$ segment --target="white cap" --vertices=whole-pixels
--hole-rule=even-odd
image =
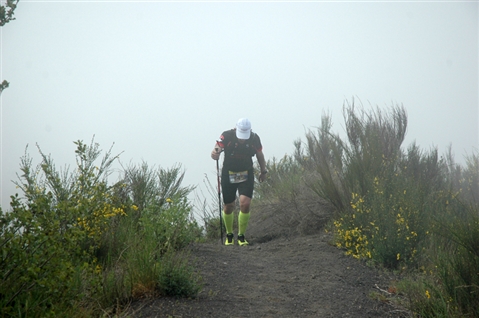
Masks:
[[[248,139],[250,138],[251,128],[251,122],[246,118],[240,118],[237,123],[236,126],[236,135],[238,139]]]

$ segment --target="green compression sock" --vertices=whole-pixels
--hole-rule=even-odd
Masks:
[[[223,210],[223,215],[224,223],[226,228],[226,232],[229,233],[233,233],[233,229],[234,213],[228,214],[224,213],[224,211]]]
[[[238,216],[238,225],[239,229],[238,230],[238,234],[245,234],[247,226],[249,221],[250,215],[250,213],[244,213],[240,211],[240,212]]]

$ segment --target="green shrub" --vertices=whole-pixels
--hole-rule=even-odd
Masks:
[[[12,196],[11,212],[1,212],[0,246],[2,247],[2,257],[0,261],[0,271],[4,274],[0,283],[2,316],[18,315],[38,316],[56,315],[84,297],[98,290],[97,283],[101,271],[94,253],[99,246],[101,236],[111,219],[124,214],[122,207],[114,206],[110,197],[111,187],[107,186],[105,178],[109,167],[116,158],[107,153],[98,166],[93,165],[100,153],[96,144],[89,146],[77,141],[77,169],[72,173],[57,171],[52,159],[41,152],[42,162],[36,169],[32,169],[32,159],[26,154],[21,160],[21,169],[23,173],[16,184],[24,193],[25,199],[21,200],[18,196]],[[82,278],[89,277],[80,285],[76,284],[77,273],[81,273]],[[66,298],[69,301],[58,301]]]
[[[456,307],[463,317],[478,317],[479,311],[479,208],[472,209],[463,205],[456,205],[451,208],[451,216],[445,216],[441,217],[435,234],[436,238],[434,252],[431,251],[433,264],[436,264],[433,273],[441,283],[441,286],[444,291],[443,295]]]
[[[111,224],[109,231],[103,237],[104,254],[101,260],[105,268],[105,279],[112,288],[104,290],[105,303],[110,303],[117,299],[126,300],[130,297],[141,297],[155,294],[157,278],[162,264],[163,256],[167,253],[173,254],[202,237],[201,229],[191,214],[191,206],[186,197],[193,188],[180,186],[184,175],[178,165],[170,169],[154,168],[149,168],[145,162],[138,166],[131,165],[125,169],[118,195],[124,205],[132,206],[129,213],[124,217]]]
[[[417,276],[415,275],[399,282],[398,287],[398,292],[406,295],[409,302],[409,308],[417,317],[432,318],[438,317],[442,318],[463,317],[455,306],[451,303],[450,299],[444,298],[444,292],[435,280],[433,276],[427,275],[423,275]]]
[[[426,153],[413,143],[406,151],[401,149],[407,126],[406,112],[402,107],[394,107],[386,114],[377,109],[367,114],[363,109],[357,113],[353,106],[347,106],[344,111],[346,125],[347,143],[331,132],[331,122],[327,116],[323,116],[322,125],[316,132],[307,132],[305,149],[301,143],[296,143],[295,159],[304,168],[305,174],[301,179],[322,199],[329,201],[336,209],[334,227],[336,244],[352,257],[370,259],[376,263],[391,269],[408,269],[420,277],[418,281],[404,280],[404,291],[411,299],[411,310],[424,317],[478,317],[478,278],[479,224],[477,220],[479,212],[479,157],[474,154],[467,158],[467,164],[465,168],[455,164],[451,152],[440,160],[436,148]]]
[[[162,258],[158,276],[157,289],[161,295],[179,297],[195,297],[202,288],[200,276],[195,272],[193,267],[188,264],[188,258],[180,254],[172,255],[168,253],[163,256]]]
[[[295,152],[294,156],[296,161],[300,166],[303,173],[302,179],[306,186],[321,199],[326,201],[338,211],[343,211],[348,208],[351,191],[345,182],[344,171],[344,157],[345,155],[343,142],[338,135],[331,132],[332,124],[330,117],[323,114],[321,125],[317,128],[316,132],[310,130],[306,135],[306,148],[303,148],[300,140],[295,141]]]
[[[2,250],[0,261],[0,313],[1,317],[22,316],[42,317],[49,316],[101,316],[134,297],[139,297],[156,290],[165,254],[173,255],[200,236],[201,229],[190,215],[191,208],[186,198],[192,187],[181,187],[183,176],[178,166],[151,172],[145,163],[138,169],[130,166],[125,172],[125,178],[110,186],[107,181],[110,166],[119,156],[111,156],[111,149],[98,161],[101,152],[98,144],[87,145],[78,140],[76,152],[77,165],[74,171],[56,169],[52,159],[39,150],[43,161],[36,168],[32,168],[32,159],[26,154],[21,159],[21,176],[16,184],[23,191],[24,197],[12,196],[11,211],[7,212],[0,210],[0,246]],[[182,285],[193,284],[185,290],[193,290],[195,278],[193,274],[183,276]]]

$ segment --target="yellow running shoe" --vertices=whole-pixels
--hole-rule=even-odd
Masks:
[[[232,233],[228,233],[226,236],[225,246],[226,245],[234,245],[234,234]]]
[[[239,236],[238,234],[237,241],[238,239],[238,244],[241,246],[249,245],[249,244],[245,239],[245,238],[244,234],[240,234]]]

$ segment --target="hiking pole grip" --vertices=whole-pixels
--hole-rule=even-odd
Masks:
[[[221,199],[221,194],[220,179],[219,160],[216,160],[217,172],[217,180],[218,196],[219,214],[219,223],[221,235],[221,244],[223,244],[223,231],[222,227],[223,223],[222,218]]]

